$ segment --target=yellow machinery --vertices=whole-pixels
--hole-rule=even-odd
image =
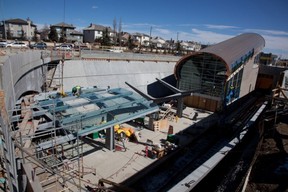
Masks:
[[[115,125],[114,128],[114,132],[119,136],[121,137],[119,138],[123,138],[127,137],[130,138],[134,133],[135,132],[133,128],[129,127],[124,127],[119,125]]]

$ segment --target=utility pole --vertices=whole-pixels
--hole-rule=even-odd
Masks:
[[[150,52],[152,52],[151,38],[153,37],[151,37],[152,31],[152,25],[150,28],[150,35],[149,40]]]
[[[5,39],[7,42],[7,38],[6,27],[5,18],[3,21],[4,33]]]
[[[65,22],[65,16],[66,12],[65,14],[66,8],[66,1],[64,0],[64,6],[63,19],[64,24]]]

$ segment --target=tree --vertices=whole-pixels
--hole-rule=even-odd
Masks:
[[[118,41],[120,46],[121,46],[122,36],[122,20],[121,17],[118,25]]]
[[[61,32],[60,40],[59,41],[63,43],[66,42],[67,38],[66,40],[66,36],[65,32],[64,27],[62,27]]]
[[[174,53],[174,39],[173,41],[172,37],[168,43],[169,43],[169,48],[168,52],[170,53]]]
[[[131,35],[129,35],[127,45],[128,43],[128,49],[131,50],[134,48],[133,39],[132,40]]]
[[[49,36],[49,34],[50,30],[48,26],[45,24],[44,27],[39,31],[41,31],[40,34],[40,39],[43,40],[48,40]]]
[[[7,39],[12,39],[12,36],[10,28],[8,28],[7,32],[6,30],[6,33],[5,37],[7,34]]]
[[[116,18],[114,18],[113,23],[113,34],[114,32],[113,37],[113,44],[115,45],[117,41],[117,34],[116,30],[117,26],[117,22]]]
[[[97,38],[97,36],[94,41],[96,43],[101,43],[102,41],[102,36],[101,38]]]
[[[54,27],[50,27],[50,32],[48,36],[51,41],[59,42],[58,41],[58,35],[56,29]]]
[[[32,39],[33,41],[38,42],[37,32],[38,34],[37,28],[35,28],[34,33],[34,35]]]
[[[176,45],[176,49],[177,53],[181,53],[181,45],[179,41],[177,41]]]
[[[27,39],[25,37],[25,33],[23,27],[21,30],[21,35],[20,39],[23,40]]]
[[[109,34],[107,26],[104,31],[103,30],[102,35],[101,44],[105,46],[109,46],[110,44],[110,39]]]

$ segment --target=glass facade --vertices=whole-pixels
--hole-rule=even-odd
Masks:
[[[180,78],[178,82],[179,89],[184,90],[192,90],[196,89],[201,91],[196,92],[216,97],[220,97],[223,98],[223,93],[227,76],[226,75],[227,70],[224,61],[218,57],[212,54],[206,53],[202,53],[197,55],[194,55],[183,62],[179,71],[179,76]]]
[[[244,68],[243,67],[238,71],[237,72],[233,77],[229,79],[228,83],[227,81],[226,94],[225,93],[226,98],[225,103],[228,104],[234,100],[239,98],[241,85],[243,73]]]

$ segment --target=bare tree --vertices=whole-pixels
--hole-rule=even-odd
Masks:
[[[113,44],[115,45],[117,41],[117,34],[116,36],[117,32],[116,30],[117,28],[117,22],[116,18],[114,18],[113,23],[113,34],[114,32],[113,37]]]
[[[40,31],[40,39],[46,41],[50,40],[49,39],[49,36],[48,38],[50,31],[50,30],[47,24],[46,23]]]
[[[121,40],[122,34],[122,19],[120,18],[118,26],[118,38],[119,44],[121,47],[121,43],[122,39]]]

